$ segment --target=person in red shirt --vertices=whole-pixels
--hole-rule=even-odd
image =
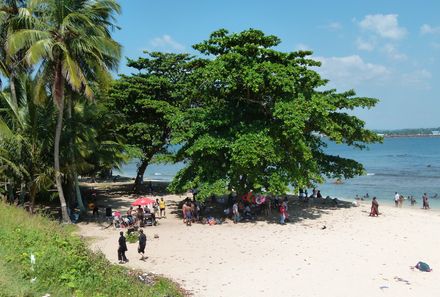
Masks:
[[[285,224],[286,214],[286,210],[284,205],[282,203],[279,209],[280,213],[280,224],[284,225]]]

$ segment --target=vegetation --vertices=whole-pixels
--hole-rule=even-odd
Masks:
[[[186,166],[177,175],[171,185],[173,191],[183,191],[193,188],[199,188],[198,197],[203,199],[213,194],[223,194],[233,189],[240,195],[250,191],[260,191],[264,189],[275,194],[284,194],[290,185],[301,187],[322,182],[323,176],[349,178],[363,173],[362,165],[353,160],[326,154],[323,149],[326,145],[320,136],[325,135],[332,141],[363,149],[366,144],[382,140],[375,133],[364,128],[364,122],[345,111],[357,108],[371,108],[378,102],[375,98],[355,97],[355,91],[339,93],[334,90],[323,90],[327,82],[313,68],[321,64],[309,58],[310,51],[284,53],[273,49],[281,42],[276,36],[267,36],[259,30],[249,30],[236,34],[230,34],[224,29],[212,33],[209,39],[193,47],[201,53],[209,56],[207,60],[201,60],[191,76],[192,91],[185,107],[174,119],[173,141],[183,145],[177,154],[177,160],[186,162]]]
[[[407,135],[432,135],[434,130],[435,131],[440,131],[440,127],[436,128],[415,128],[407,129],[387,130],[376,130],[377,133],[388,135],[404,136]]]
[[[120,136],[112,126],[104,96],[111,79],[109,71],[118,65],[120,54],[120,45],[111,39],[110,31],[113,27],[114,17],[121,9],[115,0],[14,1],[10,0],[0,2],[0,38],[4,41],[0,50],[0,69],[8,84],[0,94],[0,171],[7,177],[8,197],[13,200],[18,187],[20,194],[20,202],[23,202],[25,194],[29,195],[32,206],[38,193],[53,186],[53,180],[57,188],[64,221],[70,221],[67,211],[67,205],[77,205],[84,212],[84,208],[78,182],[78,174],[96,174],[110,170],[130,157]],[[95,104],[88,101],[95,98],[102,99]],[[50,154],[51,146],[53,148],[51,161]]]
[[[53,296],[156,296],[182,296],[178,288],[172,283],[160,277],[153,286],[148,286],[142,283],[135,277],[129,276],[126,269],[120,266],[110,264],[102,254],[96,254],[88,250],[85,243],[74,233],[74,228],[67,225],[62,226],[37,215],[31,218],[22,210],[8,206],[0,202],[0,246],[0,296],[42,296],[48,292]],[[30,257],[32,253],[36,258],[35,265],[31,266]],[[35,281],[31,282],[34,277]]]
[[[138,193],[146,169],[154,156],[167,153],[167,147],[170,141],[171,126],[170,122],[177,112],[177,108],[181,103],[190,87],[186,85],[188,81],[187,77],[191,70],[190,56],[186,54],[179,54],[152,52],[146,57],[136,60],[129,60],[128,65],[140,71],[130,76],[122,75],[114,84],[110,92],[113,111],[119,111],[119,122],[118,131],[125,136],[127,143],[140,151],[139,158],[138,170],[134,185],[134,191]]]

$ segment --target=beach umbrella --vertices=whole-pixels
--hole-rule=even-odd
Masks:
[[[141,205],[141,206],[145,205],[152,204],[156,201],[152,199],[147,197],[141,197],[137,199],[132,203],[132,206],[137,206]]]

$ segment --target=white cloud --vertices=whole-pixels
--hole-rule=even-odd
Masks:
[[[440,27],[433,27],[427,24],[425,24],[421,26],[420,30],[421,34],[439,34],[440,32]]]
[[[164,35],[160,37],[157,37],[150,41],[150,45],[154,48],[157,49],[165,50],[163,49],[180,50],[184,50],[185,46],[176,41],[169,35]]]
[[[432,73],[425,69],[419,69],[411,73],[407,73],[402,75],[402,84],[405,86],[409,86],[416,87],[429,90],[431,88],[430,81],[432,77]]]
[[[394,44],[392,44],[388,43],[387,45],[386,43],[383,49],[386,54],[391,58],[395,60],[406,60],[407,58],[408,57],[404,54],[399,52]]]
[[[342,27],[341,23],[337,22],[330,22],[330,23],[326,25],[326,28],[332,31],[337,31],[342,29]]]
[[[376,14],[374,15],[369,15],[365,16],[363,20],[358,24],[362,29],[370,31],[384,38],[396,40],[403,39],[401,38],[405,37],[407,32],[405,28],[399,26],[398,21],[398,14],[390,14],[386,15],[380,14]]]
[[[374,42],[372,41],[368,41],[363,39],[359,37],[356,41],[357,48],[360,50],[366,51],[370,51],[374,50],[375,46]]]
[[[359,55],[350,55],[352,56],[338,57],[316,57],[317,60],[321,61],[322,65],[317,71],[325,78],[330,80],[331,85],[337,86],[339,88],[351,88],[364,82],[369,81],[375,81],[380,82],[389,77],[390,71],[385,66],[377,64],[367,63]]]
[[[300,51],[306,51],[311,50],[309,46],[305,44],[301,43],[300,43],[295,46],[295,50]]]

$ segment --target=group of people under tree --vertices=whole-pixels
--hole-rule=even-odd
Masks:
[[[196,201],[196,197],[193,197],[192,201],[189,197],[187,197],[184,202],[182,206],[182,211],[183,221],[187,226],[191,226],[191,224],[197,221],[199,221],[199,216],[201,208],[200,207],[200,203]]]
[[[151,217],[154,224],[157,218],[166,218],[165,202],[163,198],[159,199],[161,200],[157,199],[152,205],[152,210],[148,205],[143,208],[139,205],[137,209],[133,211],[133,207],[130,207],[127,211],[126,215],[130,225],[135,224],[139,225],[141,227],[146,217]]]

